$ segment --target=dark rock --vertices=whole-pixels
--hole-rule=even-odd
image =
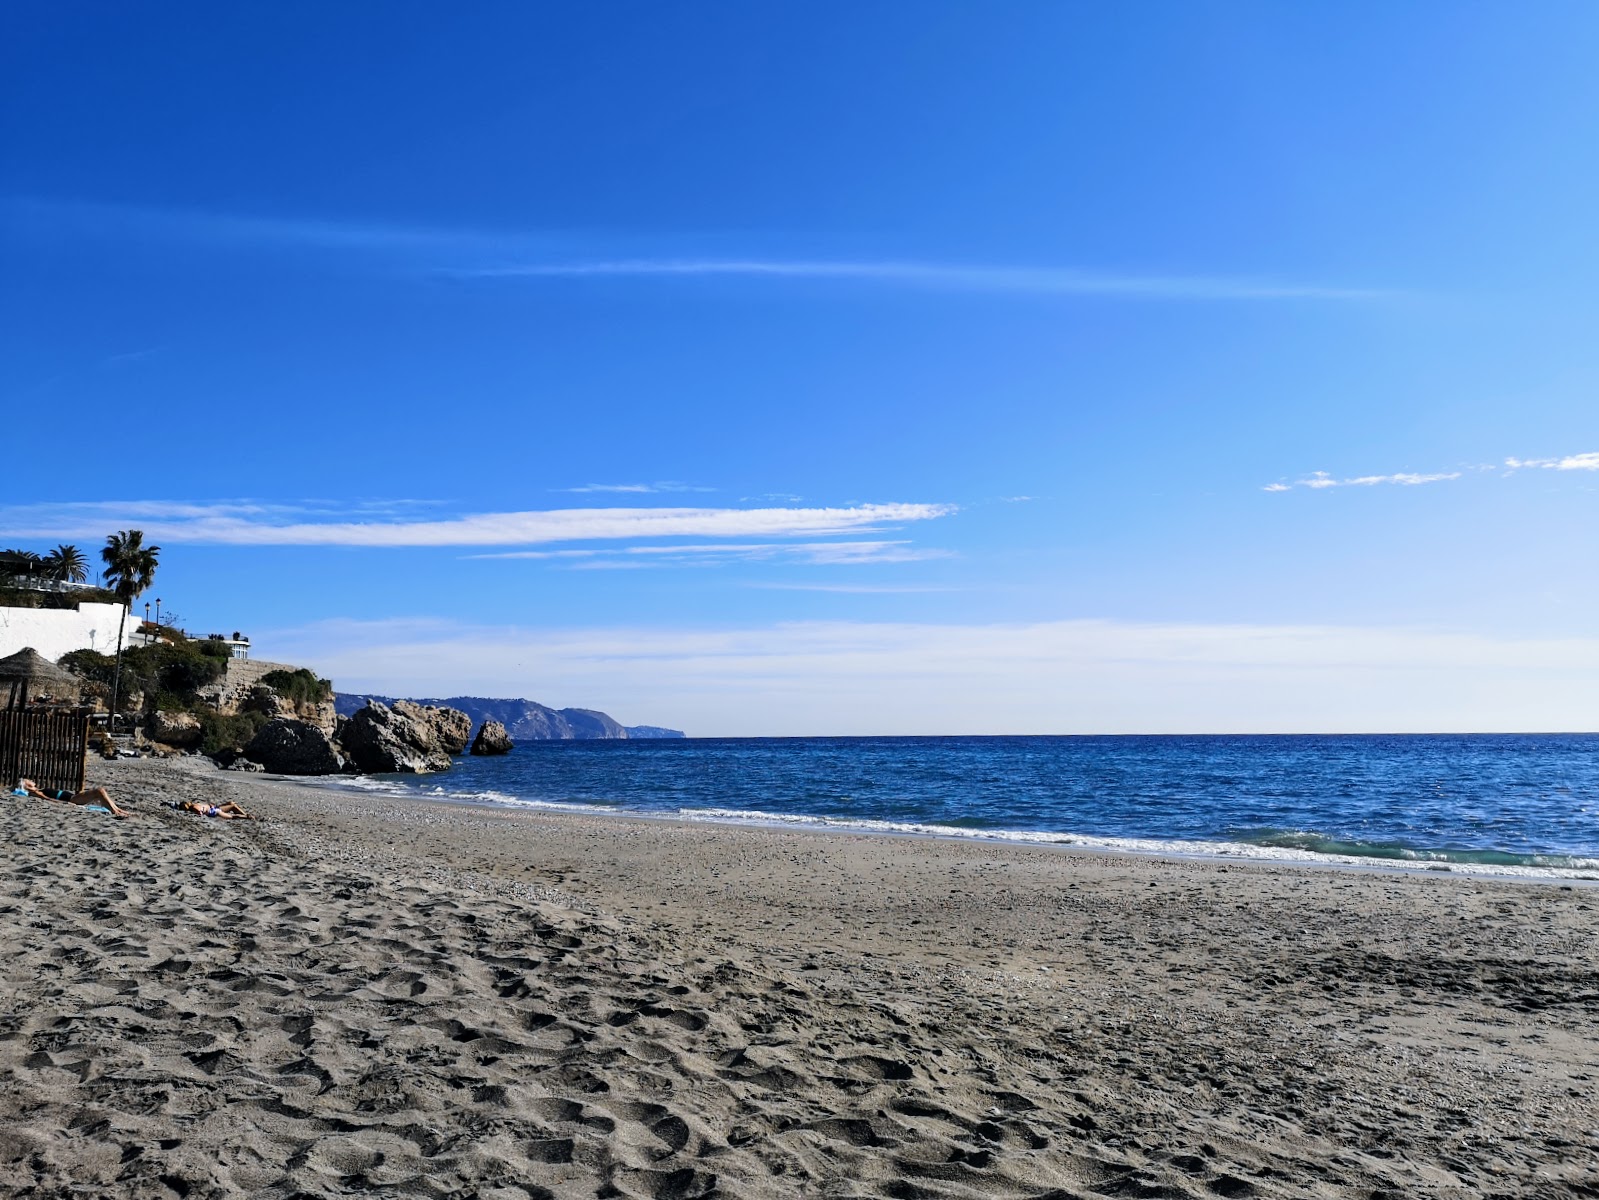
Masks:
[[[167,746],[188,749],[198,746],[203,736],[202,724],[197,717],[187,712],[170,712],[158,710],[152,717],[150,732],[152,739]]]
[[[485,721],[481,726],[476,737],[471,746],[470,753],[476,756],[504,755],[514,749],[514,743],[508,735],[504,725],[497,721]]]
[[[441,745],[436,722],[429,710],[406,701],[396,701],[393,707],[374,701],[357,711],[338,727],[341,743],[346,754],[359,770],[368,773],[424,773],[447,770],[451,764],[450,754]]]
[[[343,761],[325,730],[311,723],[278,716],[267,722],[244,748],[243,757],[260,764],[269,772],[294,775],[319,775],[337,773],[343,768]]]
[[[240,711],[260,713],[270,718],[297,716],[293,705],[283,700],[275,690],[265,685],[254,685],[239,704]]]
[[[245,758],[237,758],[226,769],[234,771],[259,773],[267,770],[262,765]]]

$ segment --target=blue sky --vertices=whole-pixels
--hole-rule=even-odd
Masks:
[[[0,543],[45,547],[136,526],[164,547],[156,591],[192,632],[244,629],[263,656],[315,665],[348,690],[519,695],[712,734],[1587,728],[1599,726],[1595,617],[1599,350],[1599,12],[1590,5],[917,3],[639,5],[8,4],[0,20],[0,440],[40,456],[0,494]]]

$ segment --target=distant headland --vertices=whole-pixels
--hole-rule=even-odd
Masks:
[[[624,726],[604,712],[578,708],[555,709],[525,698],[493,698],[470,696],[454,696],[445,698],[406,698],[419,705],[453,709],[466,713],[478,727],[488,721],[501,723],[510,737],[516,740],[677,739],[687,737],[683,731],[648,725]],[[396,698],[382,695],[338,692],[334,697],[335,709],[339,716],[351,716],[373,700],[391,706]]]

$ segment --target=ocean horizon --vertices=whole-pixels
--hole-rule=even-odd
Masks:
[[[1540,877],[1599,871],[1599,734],[1445,734],[1075,735],[723,738],[526,742],[504,757],[460,758],[446,775],[330,778],[329,785],[449,803],[849,830],[867,833],[961,837],[1123,852],[1460,870]]]

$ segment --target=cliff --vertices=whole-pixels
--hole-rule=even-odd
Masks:
[[[554,709],[530,700],[458,696],[446,698],[417,698],[414,703],[455,709],[469,714],[475,727],[487,720],[502,723],[514,741],[556,740],[619,739],[633,737],[684,737],[683,732],[652,726],[625,727],[603,712],[578,708]],[[393,697],[339,693],[335,697],[336,712],[348,717],[371,700],[392,705]]]

